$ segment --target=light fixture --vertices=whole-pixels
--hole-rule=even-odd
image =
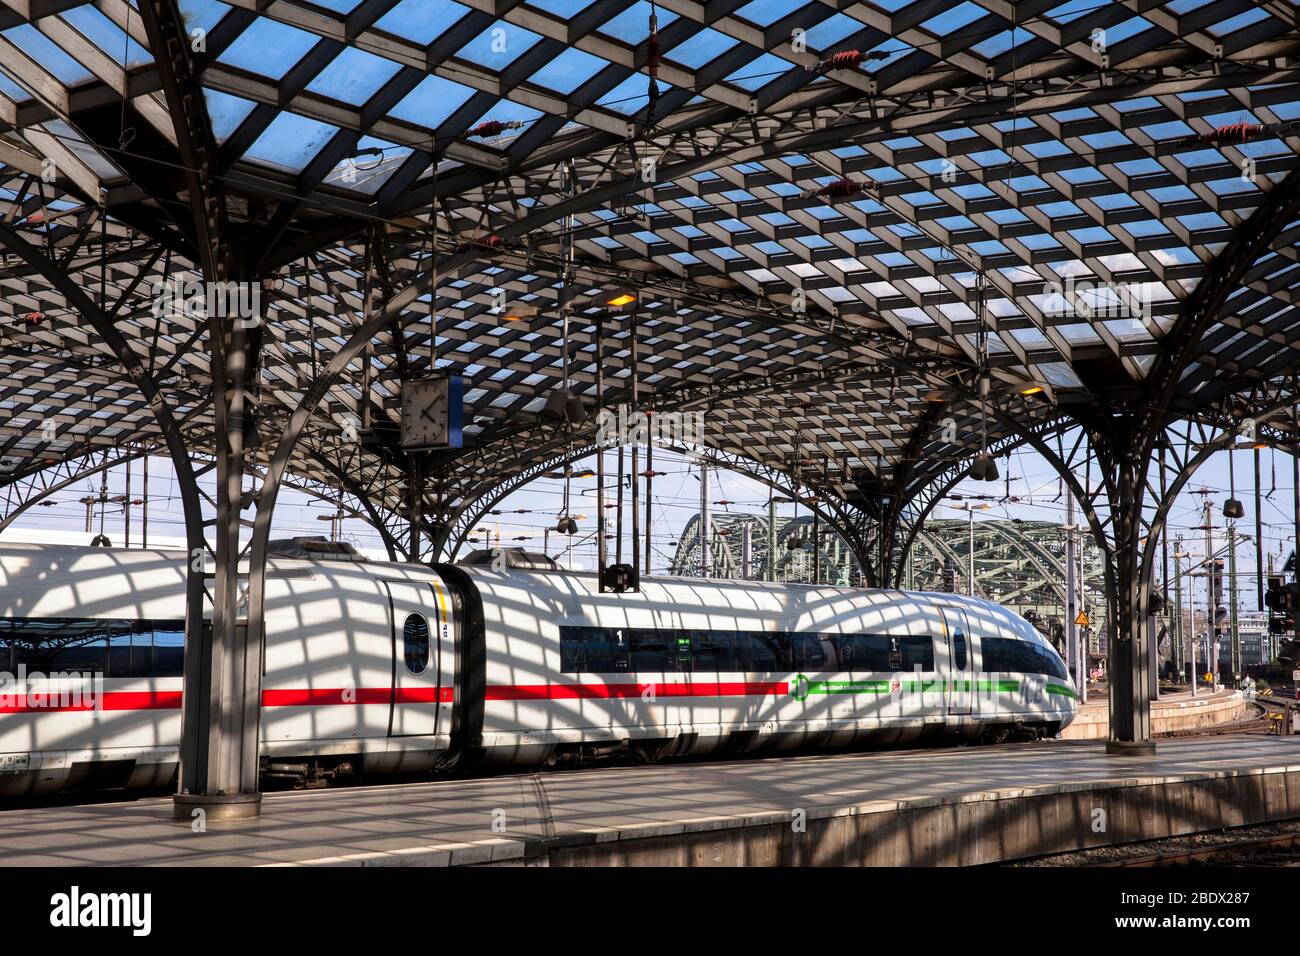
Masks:
[[[554,389],[547,396],[543,410],[543,416],[553,420],[564,420],[567,416],[567,393],[560,389]]]
[[[614,298],[607,301],[607,305],[614,307],[621,307],[636,301],[636,296],[628,293],[618,295]]]
[[[1244,506],[1240,499],[1233,498],[1228,498],[1223,505],[1222,514],[1226,518],[1238,519],[1244,517]]]
[[[1052,385],[1040,379],[1031,378],[1010,383],[1006,386],[1007,390],[1025,398],[1036,397],[1053,403],[1057,402],[1057,393]]]
[[[560,518],[554,530],[559,533],[571,535],[577,533],[578,529],[576,520],[571,515],[565,515]]]
[[[988,452],[984,451],[978,454],[969,472],[971,478],[982,481],[996,481],[999,477],[999,473],[993,458]]]
[[[502,320],[512,322],[521,321],[538,316],[538,310],[536,306],[521,303],[513,306],[502,314]]]
[[[588,417],[586,407],[580,397],[575,393],[570,391],[567,396],[565,403],[565,410],[568,421],[573,424],[580,424],[586,421]]]
[[[571,391],[566,391],[562,388],[555,388],[548,394],[542,412],[543,417],[554,422],[575,425],[585,422],[588,418],[587,409],[580,396]]]

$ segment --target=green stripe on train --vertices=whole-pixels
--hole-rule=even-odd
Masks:
[[[891,682],[887,680],[836,680],[816,681],[801,674],[792,679],[789,694],[801,701],[812,695],[879,694],[891,694]],[[1011,680],[967,680],[943,681],[938,679],[922,680],[912,679],[901,681],[898,690],[904,693],[953,691],[958,692],[988,692],[1011,693],[1019,690],[1020,682]]]
[[[1065,686],[1048,683],[1045,688],[1047,693],[1069,697],[1073,699],[1078,699],[1076,692],[1070,688]]]

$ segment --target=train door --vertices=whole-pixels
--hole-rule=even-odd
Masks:
[[[939,606],[944,619],[947,649],[946,653],[948,672],[944,675],[945,703],[947,714],[971,714],[976,690],[976,675],[974,671],[974,655],[966,613],[961,607]]]
[[[434,735],[438,732],[442,693],[440,660],[443,648],[443,630],[434,593],[427,582],[385,580],[384,585],[389,596],[392,643],[392,683],[388,736]]]

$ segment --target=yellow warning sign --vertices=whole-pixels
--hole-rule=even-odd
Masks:
[[[1086,627],[1091,625],[1088,617],[1086,611],[1080,611],[1074,622],[1077,626],[1081,626]]]

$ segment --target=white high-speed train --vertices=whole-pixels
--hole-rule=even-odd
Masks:
[[[1078,699],[1060,656],[1026,620],[989,602],[957,595],[681,578],[643,578],[640,593],[601,594],[594,574],[556,571],[273,557],[268,561],[261,739],[266,781],[308,787],[342,777],[457,767],[530,768],[615,754],[650,760],[671,756],[859,746],[937,739],[1054,735],[1075,717]],[[185,554],[179,552],[0,544],[0,673],[0,753],[0,797],[77,788],[166,786],[175,773],[181,724]]]

